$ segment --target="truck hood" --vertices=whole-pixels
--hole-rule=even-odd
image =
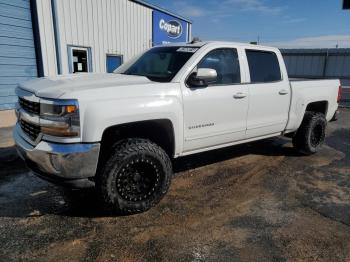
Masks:
[[[148,78],[141,76],[136,76],[116,74],[101,74],[88,73],[84,74],[68,75],[53,77],[47,77],[34,79],[23,83],[19,85],[19,87],[30,92],[34,93],[37,97],[51,98],[55,99],[60,97],[67,93],[78,91],[82,91],[90,89],[97,89],[101,88],[123,86],[151,84],[152,83]]]

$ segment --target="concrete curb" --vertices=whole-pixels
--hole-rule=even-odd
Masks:
[[[16,121],[16,116],[14,110],[6,110],[4,111],[0,111],[0,128],[9,127],[11,127],[15,125]]]

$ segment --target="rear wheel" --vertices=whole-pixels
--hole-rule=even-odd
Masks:
[[[167,192],[172,178],[172,169],[171,162],[168,156],[162,148],[148,140],[142,139],[128,139],[118,143],[113,150],[113,154],[107,162],[103,171],[98,175],[96,184],[100,196],[106,208],[112,211],[123,214],[132,214],[146,211],[157,204]]]
[[[293,138],[293,144],[296,149],[302,153],[308,155],[316,153],[324,143],[327,122],[324,115],[321,113],[310,112],[306,112],[302,123],[298,130]]]

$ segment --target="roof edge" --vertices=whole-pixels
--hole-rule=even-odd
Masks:
[[[157,10],[163,12],[167,14],[175,17],[191,24],[193,24],[192,20],[188,19],[189,18],[184,17],[166,9],[153,4],[147,3],[146,1],[140,0],[128,0],[134,2],[152,9]]]

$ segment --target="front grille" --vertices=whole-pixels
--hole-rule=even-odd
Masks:
[[[34,141],[36,140],[39,135],[41,130],[40,127],[40,126],[29,123],[23,120],[20,120],[20,125],[24,133]]]
[[[39,115],[40,113],[40,104],[38,102],[34,102],[27,100],[24,99],[20,97],[19,99],[19,103],[22,108],[23,109],[28,112],[34,114]]]

